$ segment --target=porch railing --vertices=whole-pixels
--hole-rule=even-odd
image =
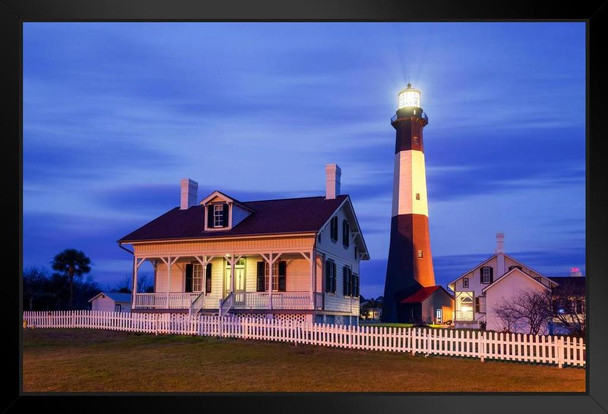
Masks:
[[[275,292],[271,293],[267,292],[235,292],[234,309],[280,309],[307,310],[311,309],[311,301],[310,292]]]
[[[178,292],[164,293],[139,293],[135,295],[135,309],[189,309],[192,303],[200,293]]]

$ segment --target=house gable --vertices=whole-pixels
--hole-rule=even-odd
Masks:
[[[513,268],[512,270],[508,272],[493,283],[481,290],[484,294],[500,285],[501,286],[508,284],[513,285],[511,284],[518,283],[514,280],[524,280],[526,285],[537,285],[537,287],[547,290],[550,290],[550,288],[541,282],[537,280],[532,276],[522,271],[517,268]]]
[[[328,251],[332,251],[341,255],[348,251],[353,251],[348,254],[353,256],[357,261],[371,259],[368,250],[350,198],[346,197],[344,200],[328,218],[318,231],[316,244],[318,248]],[[337,227],[335,237],[335,241],[332,237],[332,219]],[[349,240],[345,247],[344,236],[347,232]],[[343,228],[345,219],[348,225],[347,231]]]
[[[461,291],[471,289],[471,285],[477,285],[481,280],[481,269],[487,266],[493,269],[492,283],[494,283],[505,275],[514,268],[520,268],[525,273],[534,278],[539,278],[542,284],[548,287],[552,286],[554,282],[545,276],[507,254],[501,253],[504,258],[504,267],[505,273],[501,275],[497,272],[499,254],[495,254],[477,265],[447,285],[453,291]],[[469,278],[469,289],[463,286],[463,278]],[[479,283],[484,289],[488,285]]]

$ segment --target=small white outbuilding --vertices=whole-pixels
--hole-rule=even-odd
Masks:
[[[88,301],[91,303],[91,310],[95,311],[116,312],[131,312],[132,297],[130,293],[106,292],[101,292]]]

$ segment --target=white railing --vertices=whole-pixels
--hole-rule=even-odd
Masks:
[[[190,315],[198,313],[204,306],[205,300],[205,293],[201,292],[191,303],[190,307],[189,312]]]
[[[419,353],[427,355],[439,355],[478,358],[483,362],[487,359],[505,360],[558,365],[560,368],[564,366],[584,367],[586,363],[586,346],[583,339],[559,336],[514,334],[447,329],[385,327],[377,326],[350,326],[304,323],[233,316],[216,316],[167,313],[140,313],[81,311],[24,312],[24,326],[40,328],[90,328],[161,334],[175,334],[213,336],[278,341],[366,350]]]
[[[192,303],[199,295],[199,293],[176,292],[168,293],[137,293],[135,296],[135,309],[189,309]]]
[[[226,298],[222,300],[219,301],[219,315],[222,317],[226,315],[234,306],[235,300],[235,296],[233,292],[230,292]]]
[[[271,293],[265,292],[235,292],[234,309],[266,309],[281,310],[285,309],[292,310],[311,310],[311,299],[310,292],[275,292]]]

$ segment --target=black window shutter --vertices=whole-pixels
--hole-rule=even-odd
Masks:
[[[346,248],[350,247],[349,246],[349,225],[347,221],[348,220],[343,220],[343,246]]]
[[[483,284],[483,277],[484,267],[481,267],[480,270],[480,283]]]
[[[490,283],[493,283],[493,268],[491,267],[489,267],[490,279]]]
[[[328,260],[326,260],[325,265],[325,291],[327,292],[331,292],[331,262]]]
[[[192,292],[193,286],[193,265],[191,264],[186,264],[185,273],[185,292]]]
[[[337,267],[335,262],[332,262],[332,293],[336,293],[336,289]]]
[[[224,204],[223,207],[222,226],[224,227],[228,227],[229,209],[229,208],[228,204]]]
[[[210,293],[212,289],[211,290],[212,284],[212,264],[210,263],[208,263],[206,267],[206,276],[205,274],[206,280],[206,287],[205,291],[208,293]]]
[[[213,228],[214,226],[214,221],[213,212],[214,210],[213,205],[208,205],[207,208],[207,227],[209,228]]]
[[[279,261],[278,266],[278,279],[279,277],[278,284],[278,290],[284,292],[286,291],[286,262],[284,261]]]
[[[348,295],[348,269],[345,265],[343,268],[343,295],[346,296]]]
[[[265,262],[263,261],[258,261],[257,264],[257,292],[261,292],[265,291]]]
[[[336,242],[338,238],[338,220],[337,216],[331,218],[330,227],[331,241]]]

